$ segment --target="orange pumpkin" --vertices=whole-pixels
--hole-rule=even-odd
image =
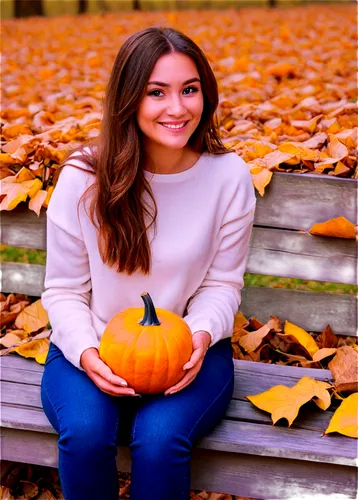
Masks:
[[[183,367],[189,360],[193,351],[191,330],[185,321],[175,313],[159,308],[155,310],[151,297],[147,292],[141,295],[144,302],[144,317],[142,308],[129,308],[116,314],[107,325],[100,342],[99,353],[100,357],[112,370],[115,374],[123,378],[137,393],[148,394],[160,393],[178,382],[185,374]]]

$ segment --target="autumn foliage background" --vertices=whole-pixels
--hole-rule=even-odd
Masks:
[[[58,167],[71,149],[97,136],[101,118],[103,96],[113,62],[120,46],[130,34],[150,25],[172,26],[188,34],[205,52],[218,80],[220,95],[218,122],[224,144],[234,149],[248,164],[259,196],[263,196],[274,172],[310,173],[357,179],[357,142],[356,15],[355,5],[313,5],[283,9],[249,8],[238,10],[204,11],[132,12],[92,14],[3,21],[2,33],[1,184],[0,210],[13,210],[19,204],[27,204],[37,215],[48,206],[55,182]],[[354,375],[358,352],[354,337],[336,337],[328,325],[324,332],[312,333],[273,317],[264,325],[254,318],[246,319],[239,313],[236,317],[233,338],[234,355],[237,359],[334,369],[338,373],[335,387],[319,389],[342,397],[340,391],[356,394],[358,382]],[[24,295],[0,295],[2,326],[0,342],[2,355],[14,352],[31,356],[44,363],[48,347],[49,324],[40,302]],[[354,220],[334,222],[334,236],[355,238]],[[348,379],[342,377],[342,367],[350,366]]]

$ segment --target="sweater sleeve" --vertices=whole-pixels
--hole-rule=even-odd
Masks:
[[[91,293],[91,281],[88,254],[83,238],[79,219],[77,215],[77,203],[82,193],[80,188],[84,186],[83,180],[85,175],[79,171],[70,167],[65,167],[59,178],[47,211],[47,250],[45,284],[45,290],[41,297],[43,305],[48,314],[52,329],[51,340],[63,353],[67,360],[79,369],[83,370],[80,364],[80,357],[83,351],[90,347],[98,347],[99,343],[96,332],[93,327],[89,305]]]
[[[256,200],[250,175],[248,171],[244,184],[245,193],[242,193],[242,188],[237,190],[228,208],[219,233],[219,244],[218,249],[201,285],[190,299],[187,306],[187,314],[184,318],[193,333],[202,330],[207,331],[212,336],[210,347],[222,339],[231,337],[233,331],[234,317],[238,310],[241,300],[241,290],[245,284],[243,278],[247,260],[249,243],[252,231]],[[246,207],[243,214],[243,204]]]

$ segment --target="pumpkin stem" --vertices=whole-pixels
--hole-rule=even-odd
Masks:
[[[141,296],[143,300],[145,309],[144,316],[140,323],[143,326],[158,326],[161,324],[159,320],[158,319],[154,305],[152,300],[148,292],[146,292],[141,294]]]

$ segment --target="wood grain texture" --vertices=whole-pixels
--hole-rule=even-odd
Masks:
[[[340,216],[344,216],[353,223],[357,224],[357,195],[358,181],[354,179],[340,179],[325,175],[306,174],[302,175],[279,173],[274,173],[272,181],[266,188],[264,198],[257,194],[257,207],[255,221],[256,225],[281,228],[309,230],[313,224],[331,219]]]
[[[274,385],[283,384],[291,387],[303,376],[312,376],[321,380],[331,380],[331,371],[306,368],[301,368],[234,360],[235,374],[235,390],[226,416],[209,435],[202,439],[194,449],[192,464],[192,488],[203,489],[259,498],[292,498],[292,494],[302,496],[320,492],[345,494],[345,498],[355,498],[357,488],[355,479],[356,441],[337,434],[320,437],[332,414],[330,410],[324,412],[313,406],[302,411],[290,429],[282,420],[273,427],[269,414],[258,409],[246,400],[246,395],[263,391]],[[2,384],[1,419],[1,459],[58,467],[57,435],[41,408],[40,385],[44,367],[34,361],[13,355],[0,358],[0,372]],[[130,472],[130,452],[128,447],[119,446],[117,460],[118,470]]]
[[[226,451],[208,450],[197,447],[193,450],[191,466],[191,488],[202,489],[255,498],[275,499],[314,498],[315,494],[327,495],[327,499],[333,495],[338,495],[343,499],[357,499],[357,490],[356,471],[354,467],[307,461],[240,453],[231,453]],[[53,434],[5,429],[1,429],[2,449],[2,459],[49,466],[58,467],[57,436]],[[131,463],[130,456],[130,451],[128,447],[118,447],[117,468],[124,472],[130,472]]]
[[[308,331],[315,332],[322,332],[329,323],[335,335],[343,335],[358,336],[357,325],[358,297],[353,295],[324,292],[314,292],[279,288],[245,287],[242,292],[242,302],[239,309],[247,318],[255,317],[264,324],[270,319],[270,315],[279,317],[284,324],[285,319]]]
[[[5,293],[19,293],[37,297],[40,297],[44,290],[45,270],[45,266],[41,265],[27,264],[19,263],[5,262],[1,264],[1,291]]]
[[[308,230],[314,224],[342,215],[352,222],[357,223],[357,190],[358,182],[353,179],[345,179],[333,178],[327,175],[318,175],[308,174],[300,175],[294,174],[274,173],[272,180],[266,189],[264,197],[257,194],[257,207],[255,217],[255,225],[300,230]],[[3,244],[28,248],[46,249],[46,211],[42,210],[39,217],[24,204],[20,204],[16,209],[9,212],[2,211],[2,235],[1,240]]]
[[[22,203],[11,211],[3,211],[1,214],[1,242],[6,245],[24,248],[31,248],[45,250],[46,248],[46,211],[42,209],[39,217],[23,203]]]

